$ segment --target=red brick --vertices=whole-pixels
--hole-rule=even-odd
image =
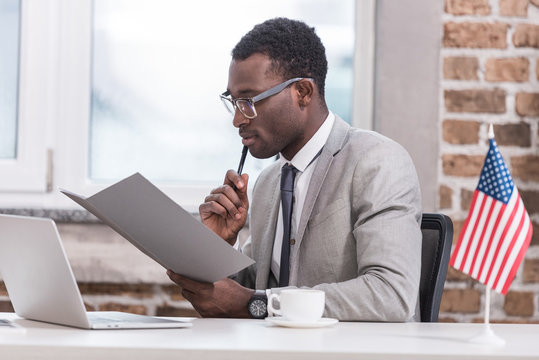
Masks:
[[[147,310],[145,306],[141,305],[129,305],[110,302],[102,304],[99,305],[99,311],[116,311],[125,312],[143,315],[148,315]]]
[[[84,303],[84,304],[86,311],[97,311],[97,308],[96,307],[85,302]]]
[[[465,189],[461,189],[461,209],[466,211],[469,210],[474,194],[474,191]]]
[[[83,295],[96,295],[103,294],[108,295],[127,296],[137,298],[151,298],[154,294],[153,284],[129,284],[107,283],[79,283],[79,289]]]
[[[522,199],[526,209],[529,215],[532,215],[536,213],[539,213],[539,191],[527,190],[519,190],[519,193]]]
[[[516,47],[528,47],[539,48],[539,25],[525,24],[518,24],[513,35],[513,42]]]
[[[539,93],[530,93],[520,92],[516,94],[516,106],[515,108],[518,115],[525,116],[539,116]]]
[[[444,90],[444,100],[445,106],[448,112],[460,112],[483,113],[506,113],[506,103],[505,105],[506,94],[504,90],[500,89],[489,90],[479,89],[475,89],[471,90]]]
[[[169,294],[171,300],[176,301],[181,301],[186,299],[182,295],[180,287],[176,285],[171,285],[169,286],[162,286],[162,290],[163,289],[165,293]]]
[[[526,156],[521,156],[511,157],[511,170],[513,178],[518,178],[524,181],[532,181],[539,182],[539,156],[535,155],[528,155]]]
[[[505,297],[504,305],[504,309],[507,315],[512,316],[532,316],[534,313],[534,292],[527,292],[509,291]]]
[[[539,259],[524,259],[523,274],[523,282],[526,283],[538,283],[539,281]]]
[[[443,140],[451,144],[477,144],[479,141],[479,133],[480,123],[475,121],[461,120],[455,120],[447,119],[449,120],[444,120],[442,126]]]
[[[532,221],[532,227],[533,231],[532,236],[530,243],[530,247],[531,246],[539,245],[539,224],[536,223]]]
[[[440,207],[442,209],[452,208],[452,194],[453,192],[451,188],[447,186],[443,185],[441,185],[439,189]]]
[[[446,0],[445,7],[445,12],[455,15],[487,15],[491,13],[491,8],[487,0]]]
[[[499,0],[499,7],[500,15],[505,16],[527,17],[528,0]]]
[[[14,310],[12,304],[9,300],[0,300],[0,312],[14,312]]]
[[[494,125],[494,130],[496,142],[499,145],[504,146],[508,146],[531,147],[531,129],[529,124],[522,122],[516,124],[512,124]]]
[[[525,82],[529,80],[529,60],[526,58],[508,58],[500,59],[492,58],[487,60],[486,65],[485,80],[492,82]]]
[[[466,281],[472,283],[476,282],[476,280],[471,277],[472,276],[467,275],[451,266],[449,266],[447,272],[446,281],[451,282],[461,282]]]
[[[443,64],[443,73],[444,79],[461,80],[477,80],[478,76],[477,72],[479,67],[478,60],[476,57],[445,57]]]
[[[459,321],[455,319],[450,317],[446,317],[444,316],[445,317],[440,317],[438,318],[438,322],[445,323],[456,323]]]
[[[452,220],[453,224],[453,237],[452,244],[456,244],[458,240],[460,233],[464,225],[465,220]]]
[[[175,307],[168,305],[164,305],[159,307],[158,307],[156,311],[156,316],[180,317],[196,317],[200,318],[201,317],[196,310],[188,308],[181,308]]]
[[[481,171],[485,157],[484,155],[472,155],[450,154],[442,154],[442,162],[443,174],[451,176],[478,177]]]
[[[464,22],[460,23],[450,22],[444,24],[443,46],[446,47],[469,48],[492,48],[503,49],[507,48],[507,44],[506,40],[507,36],[508,24],[496,23],[478,23]]]
[[[539,323],[539,321],[537,320],[521,319],[496,319],[490,318],[490,323],[499,324],[535,324]],[[472,318],[472,323],[482,323],[484,322],[484,318],[474,318],[473,320]]]
[[[480,309],[480,303],[481,295],[478,290],[472,289],[445,289],[443,292],[442,298],[440,306],[440,312],[447,312],[470,313],[478,313]]]

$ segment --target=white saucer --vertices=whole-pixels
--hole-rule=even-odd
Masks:
[[[280,326],[294,328],[317,328],[330,326],[335,324],[339,321],[337,319],[329,318],[322,318],[317,321],[313,322],[301,322],[289,320],[285,318],[279,317],[267,317],[265,320],[273,324]]]

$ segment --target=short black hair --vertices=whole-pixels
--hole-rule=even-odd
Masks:
[[[308,77],[313,79],[322,98],[324,94],[325,80],[327,72],[327,61],[324,46],[313,28],[301,21],[281,17],[268,20],[255,26],[251,31],[244,35],[232,51],[232,58],[238,60],[244,60],[256,53],[266,54],[272,61],[276,73],[287,79],[298,77]]]

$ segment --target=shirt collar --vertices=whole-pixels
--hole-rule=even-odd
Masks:
[[[291,163],[297,169],[302,172],[306,169],[313,159],[320,151],[327,141],[335,120],[335,115],[330,111],[327,117],[317,131],[311,138],[296,154],[290,161],[286,160],[282,154],[279,154],[279,159],[281,168],[287,163]]]

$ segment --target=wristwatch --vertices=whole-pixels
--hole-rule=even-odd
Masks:
[[[263,319],[268,316],[267,307],[267,298],[265,290],[256,290],[250,299],[248,303],[248,312],[251,318],[258,319]]]

